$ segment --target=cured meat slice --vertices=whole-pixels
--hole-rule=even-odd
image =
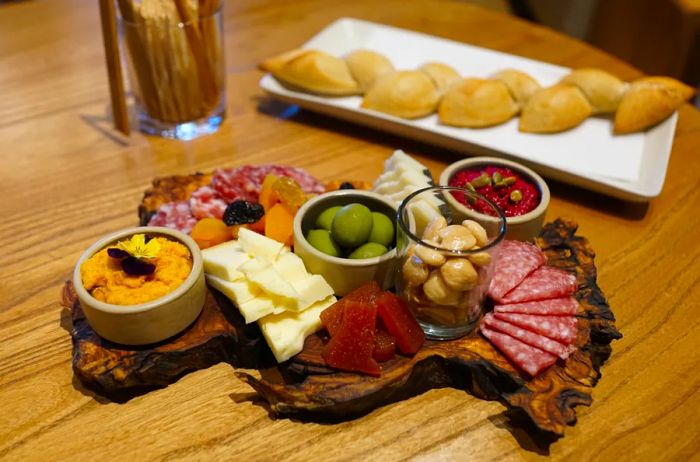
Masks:
[[[575,276],[563,270],[554,267],[542,266],[533,272],[523,280],[520,284],[505,295],[500,301],[504,304],[537,300],[542,300],[567,296],[573,294],[576,290],[576,280]]]
[[[494,305],[494,312],[499,313],[514,313],[555,316],[574,316],[578,311],[579,303],[574,297],[560,297],[560,298],[499,305]]]
[[[190,199],[190,208],[194,217],[198,219],[211,217],[221,219],[227,207],[227,204],[212,187],[207,185],[199,188],[192,193]]]
[[[321,193],[326,190],[321,183],[303,169],[276,165],[247,166],[230,169],[215,169],[211,185],[226,203],[239,199],[255,202],[258,200],[264,178],[268,175],[285,176],[293,178],[300,185],[301,189],[308,193]]]
[[[192,215],[188,201],[177,201],[175,202],[169,202],[161,205],[156,212],[150,219],[148,223],[149,226],[162,226],[178,230],[188,235],[198,220]]]
[[[496,263],[493,277],[489,289],[489,295],[495,300],[500,301],[506,294],[520,283],[531,273],[539,267],[543,265],[545,261],[545,257],[542,251],[534,245],[518,241],[506,240],[501,245]]]
[[[494,317],[493,313],[488,313],[484,318],[483,322],[487,326],[502,333],[507,334],[523,342],[564,359],[570,355],[573,349],[572,345],[566,345],[557,341],[510,323],[501,320]]]
[[[509,313],[494,313],[496,318],[550,338],[568,344],[573,344],[576,338],[577,324],[576,318],[572,317],[531,315],[527,314]]]
[[[534,377],[541,371],[555,363],[557,359],[556,356],[532,346],[506,334],[490,329],[482,324],[480,328],[483,335],[488,339],[509,359],[519,368]]]

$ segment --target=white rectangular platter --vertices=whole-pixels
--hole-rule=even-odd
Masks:
[[[517,161],[529,166],[544,176],[626,200],[646,201],[659,195],[663,186],[678,113],[646,132],[620,136],[612,135],[612,120],[602,117],[591,117],[577,128],[558,134],[541,135],[522,133],[517,130],[517,118],[496,127],[481,129],[458,128],[441,125],[435,114],[418,120],[407,120],[360,108],[361,97],[324,97],[288,89],[267,73],[260,81],[261,88],[276,98],[317,112],[454,150],[467,156],[482,155],[496,155]],[[505,68],[514,68],[530,74],[544,86],[552,85],[569,72],[568,68],[379,24],[344,17],[331,24],[302,46],[318,49],[340,57],[358,48],[370,49],[386,55],[397,69],[415,69],[425,62],[437,61],[452,65],[462,76],[485,77]]]

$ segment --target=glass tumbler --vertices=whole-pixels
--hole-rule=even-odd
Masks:
[[[222,0],[205,0],[198,3],[181,0],[164,1],[132,0],[117,0],[119,15],[120,46],[127,65],[130,86],[135,102],[136,115],[141,132],[164,137],[187,140],[216,131],[221,124],[225,115],[225,70],[223,41]]]
[[[483,312],[483,307],[501,242],[505,235],[506,221],[502,210],[492,202],[479,194],[463,188],[444,186],[438,186],[419,190],[405,198],[398,208],[397,219],[397,255],[399,262],[396,278],[397,294],[404,299],[429,338],[440,340],[454,339],[466,335],[476,326]],[[477,212],[470,207],[478,201],[482,201],[479,208],[487,213]]]

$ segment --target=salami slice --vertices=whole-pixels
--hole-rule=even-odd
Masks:
[[[570,345],[566,345],[557,341],[535,333],[528,330],[501,320],[494,317],[493,313],[488,313],[484,318],[483,322],[487,326],[502,333],[507,334],[527,344],[535,347],[564,359],[568,357],[573,349]]]
[[[575,276],[561,269],[547,266],[542,266],[533,272],[528,276],[516,287],[509,292],[500,300],[503,304],[557,298],[573,294],[577,289]]]
[[[308,193],[321,193],[325,191],[324,186],[316,179],[303,169],[276,165],[247,166],[230,169],[215,169],[211,185],[226,203],[239,199],[257,202],[265,176],[270,175],[291,177],[300,184],[301,189]]]
[[[498,305],[494,305],[494,312],[499,313],[515,313],[541,315],[556,316],[574,316],[578,311],[579,303],[574,297],[561,297],[552,299],[517,303]]]
[[[162,226],[178,230],[188,235],[198,220],[192,215],[188,201],[167,202],[160,206],[156,213],[152,216],[148,223],[149,226]]]
[[[483,335],[488,339],[509,359],[519,368],[534,377],[541,371],[555,363],[557,359],[556,356],[522,342],[519,340],[506,334],[490,329],[482,325],[480,329]]]
[[[572,317],[554,316],[545,316],[524,314],[512,313],[495,313],[496,318],[550,338],[568,344],[573,344],[576,338],[577,324],[576,318]]]
[[[216,191],[211,186],[205,185],[192,192],[189,203],[192,214],[195,218],[199,219],[211,217],[221,219],[227,207],[227,202],[222,199]]]
[[[531,273],[545,263],[545,256],[539,248],[531,244],[517,241],[507,240],[502,243],[499,251],[498,258],[496,263],[493,277],[489,289],[489,295],[497,301],[501,301],[504,296],[521,282]]]

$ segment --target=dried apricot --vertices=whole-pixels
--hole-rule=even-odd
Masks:
[[[225,242],[232,239],[232,232],[223,221],[215,218],[204,218],[197,222],[191,232],[191,236],[202,250],[203,249]]]
[[[290,212],[287,208],[280,203],[278,203],[271,207],[265,216],[265,236],[287,245],[292,245],[294,214]]]

